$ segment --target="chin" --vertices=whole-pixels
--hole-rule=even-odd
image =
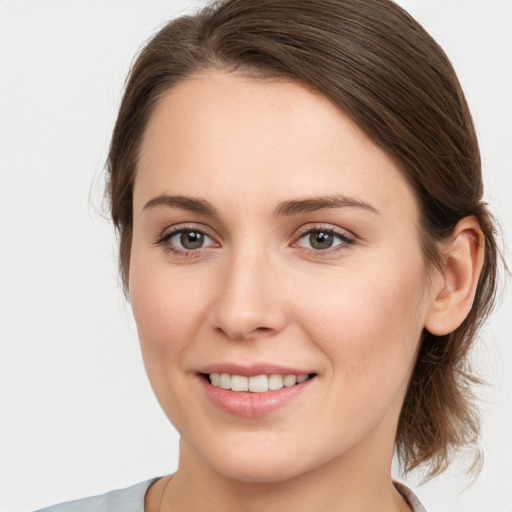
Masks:
[[[281,482],[295,478],[304,472],[304,468],[300,467],[290,461],[278,460],[271,458],[263,461],[258,458],[247,458],[236,460],[223,461],[219,464],[214,463],[212,466],[216,472],[227,478],[249,483],[274,483]]]
[[[215,472],[227,478],[250,483],[271,483],[280,482],[292,479],[306,472],[315,466],[314,461],[308,461],[305,457],[305,450],[299,450],[298,443],[288,444],[284,441],[279,442],[275,439],[270,441],[264,437],[256,442],[255,439],[233,440],[227,444],[217,443],[202,447],[197,451],[201,456]]]

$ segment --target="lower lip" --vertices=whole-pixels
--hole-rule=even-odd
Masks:
[[[203,387],[209,399],[219,408],[225,412],[242,417],[253,417],[264,416],[287,405],[307,389],[315,378],[310,378],[303,382],[290,387],[284,387],[278,390],[274,390],[260,393],[242,392],[235,392],[230,390],[226,390],[212,385],[205,377],[200,376]]]

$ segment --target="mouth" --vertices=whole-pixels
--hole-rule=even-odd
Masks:
[[[249,418],[262,417],[287,407],[294,403],[304,403],[295,399],[314,387],[318,374],[287,371],[281,368],[261,367],[247,369],[237,368],[232,368],[231,373],[228,367],[212,369],[200,372],[198,376],[206,396],[211,404],[219,410],[234,416]]]
[[[213,386],[225,390],[240,393],[266,393],[270,391],[275,391],[299,385],[308,380],[313,379],[316,375],[315,373],[305,374],[307,373],[295,374],[263,374],[251,376],[240,375],[225,373],[202,373],[200,376]]]

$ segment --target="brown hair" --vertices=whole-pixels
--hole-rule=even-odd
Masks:
[[[128,280],[132,227],[132,196],[139,147],[149,118],[158,99],[175,84],[193,75],[213,69],[241,72],[259,78],[282,77],[301,82],[327,96],[357,123],[369,137],[397,161],[414,190],[419,204],[423,247],[427,264],[440,266],[441,259],[436,242],[449,235],[456,223],[465,216],[476,215],[485,238],[485,260],[472,309],[462,325],[449,335],[437,337],[425,331],[399,421],[396,444],[403,469],[408,471],[423,463],[428,464],[428,477],[441,472],[449,464],[453,450],[465,446],[475,446],[480,426],[470,386],[478,381],[470,372],[467,356],[478,329],[493,305],[496,285],[497,249],[492,218],[482,200],[483,188],[478,144],[469,109],[454,71],[444,52],[422,27],[403,10],[390,0],[221,0],[191,16],[185,16],[170,22],[149,41],[136,60],[129,76],[113,135],[108,159],[109,191],[113,221],[120,234],[120,265],[125,288]]]

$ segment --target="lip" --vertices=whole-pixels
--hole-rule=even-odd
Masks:
[[[287,406],[309,388],[316,378],[310,378],[303,382],[289,387],[284,387],[278,390],[271,390],[262,393],[238,392],[227,390],[214,386],[205,378],[203,374],[216,373],[227,373],[231,375],[253,376],[278,374],[283,375],[291,375],[310,374],[314,372],[294,368],[278,366],[271,364],[261,364],[243,365],[227,363],[204,366],[198,374],[198,378],[208,399],[214,406],[222,411],[235,416],[247,418],[265,416]]]
[[[200,368],[197,372],[202,374],[219,373],[227,373],[231,375],[237,375],[250,377],[260,375],[298,375],[315,373],[314,371],[298,368],[281,366],[269,363],[260,363],[244,365],[226,362],[208,365]]]

